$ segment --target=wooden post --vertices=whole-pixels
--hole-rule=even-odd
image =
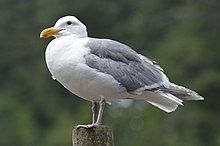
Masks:
[[[111,127],[102,125],[100,126],[88,129],[82,128],[74,128],[73,131],[72,139],[73,141],[73,146],[114,146],[113,135],[113,131]]]

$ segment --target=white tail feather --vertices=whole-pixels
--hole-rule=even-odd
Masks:
[[[167,93],[159,92],[151,92],[145,91],[140,95],[132,95],[128,96],[134,98],[132,99],[137,99],[144,100],[157,107],[166,112],[171,112],[176,110],[178,106],[179,105],[183,105],[182,103],[183,101],[176,97],[171,94]]]

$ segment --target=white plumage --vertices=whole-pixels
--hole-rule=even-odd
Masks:
[[[126,89],[120,86],[118,82],[110,75],[103,73],[99,72],[95,69],[91,68],[85,64],[85,60],[84,56],[90,52],[89,48],[84,47],[87,42],[89,38],[75,38],[71,36],[64,36],[51,41],[46,50],[46,62],[49,70],[54,78],[58,81],[66,88],[73,93],[87,100],[92,101],[100,101],[101,97],[105,97],[106,101],[111,101],[116,100],[122,98],[122,95]]]
[[[100,109],[97,120],[96,122],[96,111],[94,107],[93,112],[93,123],[90,125],[81,125],[78,127],[92,127],[101,124],[102,115],[105,104],[105,101],[115,101],[119,99],[131,98],[132,99],[144,100],[157,107],[167,112],[173,112],[179,105],[183,105],[182,100],[200,100],[204,99],[195,92],[180,86],[170,83],[168,79],[161,68],[149,59],[139,54],[132,50],[127,46],[118,42],[110,40],[89,38],[87,35],[86,27],[75,16],[67,16],[58,20],[54,27],[42,31],[41,37],[46,38],[50,36],[56,37],[49,44],[46,50],[46,61],[48,68],[54,79],[55,79],[71,92],[82,98],[93,102],[95,108],[96,102],[100,102]]]

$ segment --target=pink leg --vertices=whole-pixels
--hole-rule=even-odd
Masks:
[[[97,112],[97,104],[96,102],[92,102],[93,119],[93,120],[92,124],[84,125],[77,125],[76,128],[89,128],[96,127],[102,124],[102,120],[104,109],[106,105],[106,102],[104,98],[101,98],[101,101],[99,102],[100,106],[97,120],[95,123],[95,120]]]
[[[104,111],[105,105],[106,107],[106,102],[104,98],[101,98],[101,100],[99,104],[100,104],[100,107],[97,120],[96,123],[97,125],[101,125],[102,123],[102,119]]]
[[[97,104],[94,100],[92,103],[92,113],[93,115],[92,120],[92,124],[94,124],[96,120],[97,110]]]

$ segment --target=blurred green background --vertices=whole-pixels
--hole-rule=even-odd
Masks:
[[[168,114],[146,103],[140,102],[135,102],[129,107],[121,107],[114,103],[106,108],[104,116],[104,123],[113,127],[115,136],[115,146],[220,146],[220,140],[220,51],[220,0],[201,0],[197,1],[189,0],[145,0],[74,0],[70,1],[64,0],[0,0],[0,7],[0,121],[0,146],[71,146],[71,134],[73,126],[78,124],[89,123],[91,119],[90,103],[75,96],[65,89],[57,82],[53,80],[46,66],[44,55],[45,49],[50,40],[43,40],[38,37],[42,29],[53,25],[58,18],[67,15],[76,15],[88,28],[89,36],[101,38],[111,38],[127,44],[140,53],[157,61],[165,71],[171,81],[188,87],[198,92],[204,97],[206,101],[196,102],[185,102],[185,106],[172,113]]]

